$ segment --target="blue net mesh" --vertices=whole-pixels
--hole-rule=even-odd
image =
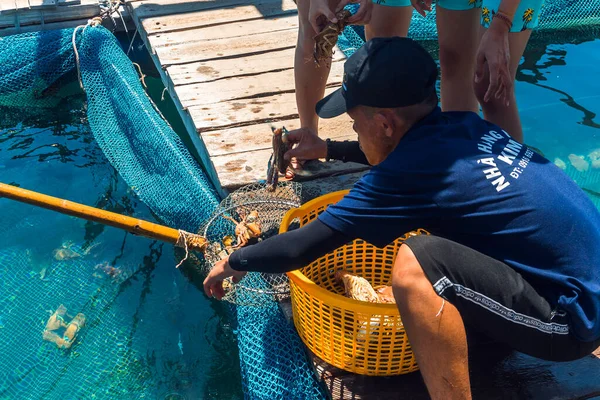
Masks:
[[[127,335],[121,331],[132,317],[109,307],[120,289],[109,280],[99,287],[96,279],[89,271],[95,270],[93,261],[81,259],[55,260],[47,266],[52,273],[52,279],[41,279],[31,271],[30,254],[24,253],[22,247],[0,249],[0,351],[2,355],[0,370],[0,399],[61,399],[69,396],[123,399],[135,393],[142,397],[150,394],[143,380],[151,378],[139,360],[144,356],[127,347],[123,341]],[[58,351],[54,343],[42,341],[42,332],[47,319],[57,306],[58,297],[69,313],[81,312],[86,316],[85,326],[78,338],[78,344],[68,353]],[[77,379],[73,379],[70,371],[77,371]],[[82,252],[76,245],[72,250]],[[54,308],[47,311],[44,306]]]
[[[99,289],[89,271],[95,267],[78,260],[69,260],[68,265],[53,265],[50,269],[58,271],[51,284],[32,277],[27,256],[9,248],[0,251],[0,311],[2,315],[24,315],[23,319],[5,318],[0,321],[1,350],[4,358],[15,364],[15,368],[0,368],[0,397],[17,398],[141,398],[151,396],[149,391],[152,369],[139,361],[141,356],[121,345],[118,327],[135,316],[112,313],[110,306],[118,290],[118,284]],[[203,171],[145,93],[136,71],[112,34],[100,26],[77,30],[75,37],[79,53],[81,76],[87,95],[87,117],[94,137],[106,157],[129,186],[160,220],[175,228],[197,231],[218,205],[219,200]],[[248,399],[316,399],[325,397],[297,334],[276,303],[272,301],[265,306],[233,308],[232,317],[238,328],[238,341],[244,393]],[[34,106],[50,107],[60,100],[54,94],[64,76],[76,68],[72,39],[74,30],[57,31],[19,35],[0,39],[0,105],[19,108]],[[78,339],[89,351],[82,358],[77,351],[57,352],[54,344],[45,342],[37,335],[43,328],[46,317],[38,321],[39,313],[30,313],[31,304],[53,304],[56,291],[65,299],[74,299],[65,307],[84,313],[89,324]],[[34,354],[29,351],[32,340],[43,343]],[[34,328],[23,337],[21,323]],[[249,281],[260,289],[261,279]],[[77,378],[67,372],[76,370]]]
[[[0,105],[7,106],[47,107],[55,105],[58,100],[56,96],[52,96],[54,90],[60,83],[61,78],[68,72],[75,69],[75,59],[72,44],[72,30],[62,30],[58,31],[50,31],[42,35],[35,33],[29,33],[10,37],[0,38]]]
[[[123,52],[114,36],[105,28],[86,28],[81,30],[79,47],[82,79],[88,96],[88,118],[90,126],[101,149],[110,162],[141,199],[147,205],[168,225],[189,231],[196,231],[219,203],[216,193],[198,164],[193,158],[179,137],[155,110],[141,83],[132,63]]]

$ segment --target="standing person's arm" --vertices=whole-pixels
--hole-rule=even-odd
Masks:
[[[509,47],[508,34],[512,26],[513,18],[521,0],[501,0],[498,11],[494,16],[490,25],[482,37],[477,54],[476,63],[475,82],[478,83],[483,79],[485,68],[489,68],[489,85],[483,101],[488,102],[493,96],[499,99],[503,99],[506,105],[509,106],[509,99],[513,89],[513,80],[510,73],[510,51]]]

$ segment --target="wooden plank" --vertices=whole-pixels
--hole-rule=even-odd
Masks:
[[[278,16],[268,23],[263,20],[254,20],[234,22],[214,27],[206,27],[156,35],[151,38],[154,49],[163,46],[173,46],[183,44],[191,44],[195,42],[202,42],[220,39],[235,39],[244,41],[247,45],[252,42],[253,36],[257,34],[272,33],[276,33],[283,30],[298,29],[298,19],[296,15],[286,15],[282,16]]]
[[[261,180],[266,179],[267,165],[271,153],[271,149],[248,152],[238,153],[227,155],[212,157],[211,160],[217,172],[219,180],[222,186],[228,190]],[[343,173],[362,171],[369,167],[361,164],[337,162],[337,161],[324,162],[315,160],[304,165],[304,171],[310,171],[311,175],[310,180],[315,179],[320,177]]]
[[[264,24],[272,24],[272,17],[297,13],[297,9],[293,0],[262,0],[250,5],[247,4],[224,8],[210,9],[202,11],[143,19],[142,24],[149,35],[203,27],[254,19],[265,19]]]
[[[243,126],[263,122],[277,121],[294,119],[298,117],[295,95],[294,93],[283,93],[255,99],[241,100],[236,100],[201,106],[190,107],[188,110],[198,131],[202,133],[206,131],[238,126]],[[332,91],[337,88],[326,88],[326,94]]]
[[[247,55],[277,51],[283,49],[295,47],[297,36],[297,28],[275,32],[261,33],[252,36],[251,40],[245,40],[238,38],[232,38],[208,41],[204,42],[195,42],[173,46],[153,48],[159,58],[161,64],[166,66],[203,61],[221,58],[232,58]]]
[[[265,123],[208,132],[202,133],[202,138],[206,146],[209,153],[212,157],[222,155],[259,150],[270,149],[272,145],[271,140],[271,125],[280,126],[285,126],[289,131],[300,127],[299,120],[291,120],[274,123]],[[345,115],[337,118],[319,120],[319,135],[323,138],[329,138],[341,140],[356,140],[356,135],[353,131],[352,126],[352,121],[349,116]]]
[[[15,9],[18,10],[26,10],[30,9],[29,1],[27,0],[14,0],[15,2]]]
[[[81,0],[58,0],[57,6],[64,6],[77,5],[81,4]]]
[[[179,65],[173,65],[168,68],[168,74],[175,85],[190,84],[206,82],[238,76],[253,75],[269,72],[278,71],[286,68],[290,69],[294,67],[295,48],[288,48],[282,50],[236,58],[235,60],[223,59]],[[345,57],[342,51],[337,48],[333,56],[333,61],[344,60]],[[313,62],[312,59],[306,62]]]
[[[239,5],[248,4],[248,0],[163,0],[132,1],[127,0],[127,4],[135,13],[136,18],[140,19],[170,15],[182,14],[217,8],[224,8]]]
[[[35,9],[54,8],[58,5],[57,0],[28,0],[30,9]]]
[[[20,26],[27,25],[40,24],[43,16],[44,23],[49,23],[88,18],[98,15],[100,12],[99,4],[95,1],[88,1],[81,5],[44,10],[35,10],[19,11],[18,15]],[[15,27],[15,14],[6,14],[0,15],[0,28],[7,27]]]
[[[17,11],[21,12],[22,11],[30,10],[30,6],[28,0],[0,0],[0,14],[13,14]]]
[[[18,28],[14,27],[0,29],[0,37],[7,36],[20,33],[40,31],[49,30],[56,30],[61,29],[72,28],[81,25],[85,25],[89,19],[85,18],[85,19],[74,20],[52,23],[41,25],[29,25]]]
[[[211,104],[219,102],[254,97],[263,97],[270,94],[285,92],[292,92],[295,90],[294,75],[294,69],[285,69],[287,70],[266,73],[259,75],[255,75],[240,77],[236,77],[198,84],[185,85],[176,87],[177,94],[183,106],[188,107]],[[343,61],[332,63],[331,71],[328,79],[328,85],[340,85],[343,77]]]
[[[16,10],[16,2],[13,0],[0,0],[0,14],[5,13]]]

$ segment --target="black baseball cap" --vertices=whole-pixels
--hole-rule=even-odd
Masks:
[[[322,118],[330,118],[338,116],[359,105],[383,108],[404,107],[420,103],[434,92],[438,73],[437,65],[429,53],[419,44],[410,38],[396,37],[389,38],[375,38],[367,42],[345,61],[342,87],[319,101],[316,106],[316,112]]]

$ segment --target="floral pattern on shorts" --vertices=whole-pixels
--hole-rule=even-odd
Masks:
[[[536,9],[529,7],[522,10],[518,10],[513,19],[513,24],[510,32],[516,32],[523,31],[537,27],[539,15],[539,9]],[[481,25],[487,28],[489,27],[495,14],[496,14],[497,10],[496,8],[491,8],[484,6],[482,8],[481,21]]]

